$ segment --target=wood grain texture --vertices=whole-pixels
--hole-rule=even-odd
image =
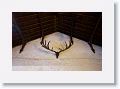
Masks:
[[[71,29],[73,29],[73,36],[80,39],[87,41],[89,41],[90,35],[91,37],[92,32],[95,28],[97,22],[100,15],[102,15],[102,13],[100,12],[38,12],[15,12],[11,13],[13,14],[19,27],[23,33],[23,34],[25,37],[26,41],[30,41],[41,37],[42,28],[44,30],[44,34],[46,35],[51,33],[59,31],[60,32],[64,33],[68,35],[70,34]],[[100,22],[95,33],[95,34],[93,38],[93,43],[98,45],[102,45],[102,17],[100,21]],[[13,47],[21,44],[21,40],[18,33],[17,33],[14,28],[14,31],[12,31],[12,41]],[[75,22],[73,22],[73,17],[75,20]],[[73,26],[74,23],[74,28]]]

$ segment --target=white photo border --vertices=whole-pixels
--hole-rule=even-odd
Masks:
[[[114,5],[113,0],[75,0],[48,0],[11,0],[13,1],[7,0],[3,0],[5,1],[0,1],[0,7],[1,5],[0,12],[1,10],[0,19],[0,38],[1,42],[0,47],[0,73],[0,82],[5,83],[114,83]],[[12,12],[102,12],[102,71],[12,71],[12,24]]]

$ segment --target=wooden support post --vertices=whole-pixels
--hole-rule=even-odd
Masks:
[[[90,47],[94,54],[95,52],[95,50],[92,45],[93,38],[98,26],[102,16],[100,14],[100,17],[99,17],[97,22],[95,28],[92,33],[88,43]]]
[[[20,37],[22,41],[22,46],[19,52],[20,53],[23,51],[26,44],[26,42],[24,38],[24,36],[16,21],[13,14],[12,15],[12,19],[14,23],[14,25],[20,35]]]

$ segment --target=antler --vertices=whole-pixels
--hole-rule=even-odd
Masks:
[[[45,48],[53,52],[57,52],[53,50],[53,46],[51,50],[49,46],[50,42],[50,40],[47,44],[46,40],[45,40],[41,42],[41,45]]]
[[[73,45],[72,40],[71,42],[70,40],[68,45],[65,41],[65,48],[61,49],[60,47],[59,49],[60,51],[58,52],[60,52],[64,51],[68,49]]]
[[[53,52],[55,52],[56,56],[57,59],[59,55],[60,53],[60,52],[64,51],[71,47],[73,44],[73,40],[70,40],[69,42],[69,46],[65,41],[65,48],[59,48],[58,47],[59,51],[54,51],[53,48],[53,46],[51,50],[49,46],[50,42],[50,40],[47,44],[46,40],[42,40],[41,43],[42,46],[47,49]]]

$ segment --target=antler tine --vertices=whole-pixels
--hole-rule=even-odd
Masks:
[[[60,49],[59,53],[71,47],[72,43],[73,44],[71,40],[70,39],[69,44],[69,46],[66,41],[65,43],[65,48],[64,49],[58,48]]]
[[[48,50],[49,48],[49,46],[50,40],[47,45]]]
[[[46,44],[46,39],[45,41],[45,46]]]
[[[65,48],[63,47],[65,46],[61,45],[62,46],[62,50]]]
[[[53,46],[52,49],[53,51]]]
[[[56,53],[57,52],[53,50],[53,46],[52,49],[48,49],[51,51]]]
[[[43,43],[44,47],[46,43],[46,40],[44,40]]]
[[[72,44],[72,43],[73,42],[69,41],[69,46],[73,45]]]
[[[51,50],[49,46],[50,41],[49,40],[48,44],[46,40],[42,42],[42,46],[47,49],[51,51],[56,53],[57,52],[53,50],[53,46]],[[47,45],[46,46],[46,44],[47,44]]]
[[[65,42],[66,49],[68,47],[67,43]]]
[[[59,50],[62,50],[60,47]]]

